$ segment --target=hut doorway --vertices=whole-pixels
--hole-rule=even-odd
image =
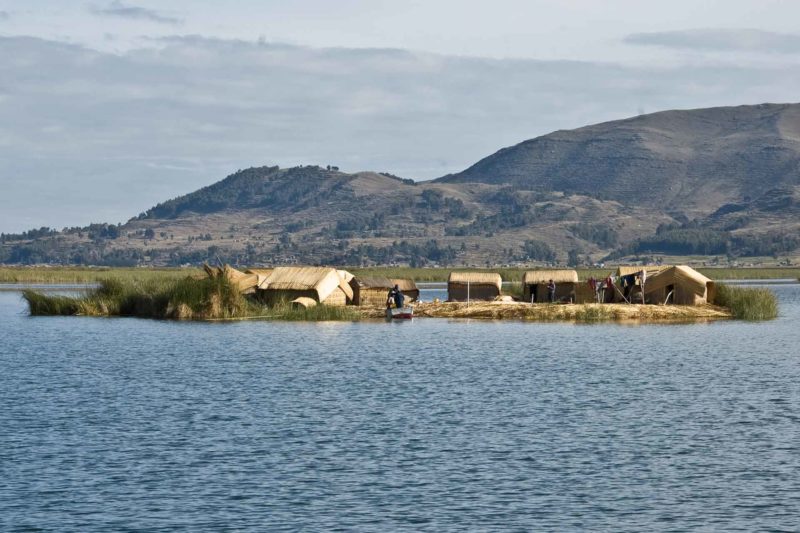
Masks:
[[[670,304],[674,303],[674,297],[675,285],[673,284],[669,284],[671,285],[667,285],[665,289],[666,293],[664,304]]]

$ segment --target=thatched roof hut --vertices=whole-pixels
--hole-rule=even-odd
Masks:
[[[349,284],[353,291],[353,304],[361,306],[382,306],[386,303],[389,290],[393,287],[394,283],[389,278],[381,277],[368,277],[358,276],[352,278]]]
[[[448,277],[448,301],[480,300],[489,301],[493,300],[500,295],[502,286],[502,279],[499,273],[492,273],[471,271],[469,272],[451,272]]]
[[[644,290],[646,303],[672,303],[678,305],[699,305],[714,301],[715,292],[715,282],[690,267],[681,265],[668,268],[646,278]]]
[[[396,284],[401,291],[406,297],[410,301],[415,301],[419,299],[420,292],[414,280],[405,278],[392,278],[391,281],[393,285]]]
[[[278,267],[258,286],[258,295],[270,304],[280,300],[291,301],[301,297],[313,298],[316,302],[328,305],[344,305],[352,301],[353,295],[352,289],[342,278],[336,269],[325,267]]]
[[[527,302],[547,302],[549,297],[546,286],[551,279],[556,285],[555,301],[575,301],[576,293],[576,287],[578,283],[578,273],[574,270],[560,269],[558,270],[539,270],[527,271],[523,276],[523,300]]]

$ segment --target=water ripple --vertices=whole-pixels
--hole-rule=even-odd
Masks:
[[[26,318],[17,293],[0,294],[0,530],[294,531],[299,530],[591,530],[595,531],[794,530],[800,519],[800,354],[796,324],[800,316],[800,285],[780,285],[781,318],[761,324],[735,322],[640,327],[421,320],[408,324],[190,324],[127,319]]]

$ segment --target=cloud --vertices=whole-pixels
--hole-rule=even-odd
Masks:
[[[313,48],[277,43],[208,39],[201,36],[174,36],[125,53],[106,53],[72,44],[26,37],[0,37],[0,205],[0,231],[17,231],[43,225],[60,227],[98,221],[121,222],[158,202],[214,182],[237,169],[255,165],[334,164],[347,171],[376,170],[413,178],[432,178],[460,170],[500,148],[547,132],[635,115],[638,109],[656,110],[796,100],[800,66],[764,67],[717,65],[649,67],[566,61],[504,60],[449,56],[390,49]]]
[[[0,20],[8,20],[10,17],[11,16],[9,12],[0,10]]]
[[[118,0],[115,0],[106,7],[98,7],[94,6],[90,7],[90,11],[96,15],[117,17],[129,19],[176,25],[182,22],[180,19],[164,15],[157,11],[137,6],[127,5]]]
[[[629,44],[704,51],[773,53],[780,54],[792,54],[800,52],[800,34],[791,34],[777,33],[751,29],[696,29],[692,30],[647,33],[635,33],[625,37],[624,42]]]

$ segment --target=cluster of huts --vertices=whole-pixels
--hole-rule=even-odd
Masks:
[[[655,304],[698,305],[713,302],[715,293],[715,285],[712,280],[688,266],[622,266],[605,278],[596,280],[594,286],[586,281],[579,281],[577,271],[565,269],[528,271],[522,276],[522,302],[549,302],[548,284],[552,281],[555,285],[554,300],[558,302],[585,303],[601,302],[606,303],[620,303],[625,302]],[[483,300],[495,300],[502,295],[502,278],[498,273],[475,272],[452,272],[448,279],[448,299],[452,301]]]
[[[271,269],[250,269],[240,271],[228,266],[218,268],[205,266],[205,270],[210,277],[225,276],[244,294],[252,294],[259,300],[270,305],[280,302],[290,302],[297,306],[310,307],[319,304],[335,306],[355,305],[364,306],[385,305],[390,290],[396,285],[404,294],[407,302],[413,302],[419,298],[419,290],[413,280],[381,277],[356,277],[350,272],[329,267],[278,267]]]
[[[610,286],[601,278],[594,287],[586,281],[579,281],[577,271],[568,269],[527,271],[523,276],[521,300],[525,302],[549,302],[548,284],[552,281],[556,285],[555,302],[590,303],[598,301],[608,303],[626,302],[656,304],[699,305],[713,301],[715,292],[714,282],[688,266],[623,267],[608,276],[614,281]],[[413,280],[365,276],[355,276],[349,272],[329,267],[278,267],[270,269],[251,269],[240,271],[226,266],[222,268],[205,267],[209,276],[226,276],[243,293],[252,294],[263,303],[270,304],[282,301],[305,307],[321,304],[337,306],[351,305],[368,306],[385,306],[389,290],[397,284],[409,303],[419,299],[419,289]],[[450,272],[447,285],[448,301],[492,301],[502,298],[503,281],[500,274],[474,271]]]

